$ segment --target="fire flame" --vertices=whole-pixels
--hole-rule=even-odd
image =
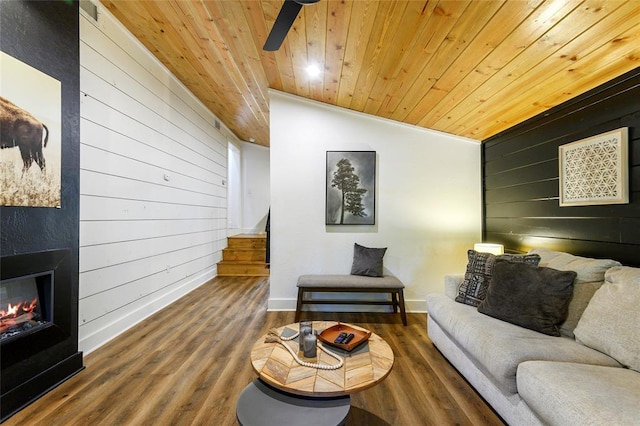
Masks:
[[[0,319],[7,319],[16,318],[22,315],[32,313],[35,309],[37,305],[37,298],[30,302],[25,301],[21,302],[16,305],[8,304],[7,310],[0,310]]]

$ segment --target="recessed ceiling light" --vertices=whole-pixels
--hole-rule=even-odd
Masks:
[[[318,77],[321,73],[321,71],[319,67],[315,64],[311,64],[306,67],[306,71],[309,77],[314,78]]]

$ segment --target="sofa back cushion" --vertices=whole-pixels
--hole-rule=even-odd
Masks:
[[[621,265],[619,262],[607,259],[596,259],[577,256],[566,253],[554,251],[542,248],[535,248],[528,253],[531,254],[538,254],[541,259],[539,265],[563,271],[575,271],[577,275],[574,285],[573,293],[569,305],[567,318],[561,326],[560,331],[562,335],[573,337],[573,332],[579,320],[593,295],[604,282],[605,272],[610,268]]]
[[[640,268],[622,267],[613,267],[607,271],[605,277],[605,282],[595,293],[584,312],[574,332],[577,341],[585,345],[608,355],[627,367],[640,372]]]

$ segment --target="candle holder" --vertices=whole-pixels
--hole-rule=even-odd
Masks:
[[[301,350],[303,350],[304,346],[304,339],[306,335],[311,334],[313,333],[312,322],[311,320],[302,320],[299,324],[299,334],[298,338],[299,348]]]

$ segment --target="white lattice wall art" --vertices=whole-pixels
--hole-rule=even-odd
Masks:
[[[628,187],[628,128],[625,127],[599,135],[564,145],[559,147],[559,162],[560,206],[571,206],[609,204],[624,204],[629,202]]]

